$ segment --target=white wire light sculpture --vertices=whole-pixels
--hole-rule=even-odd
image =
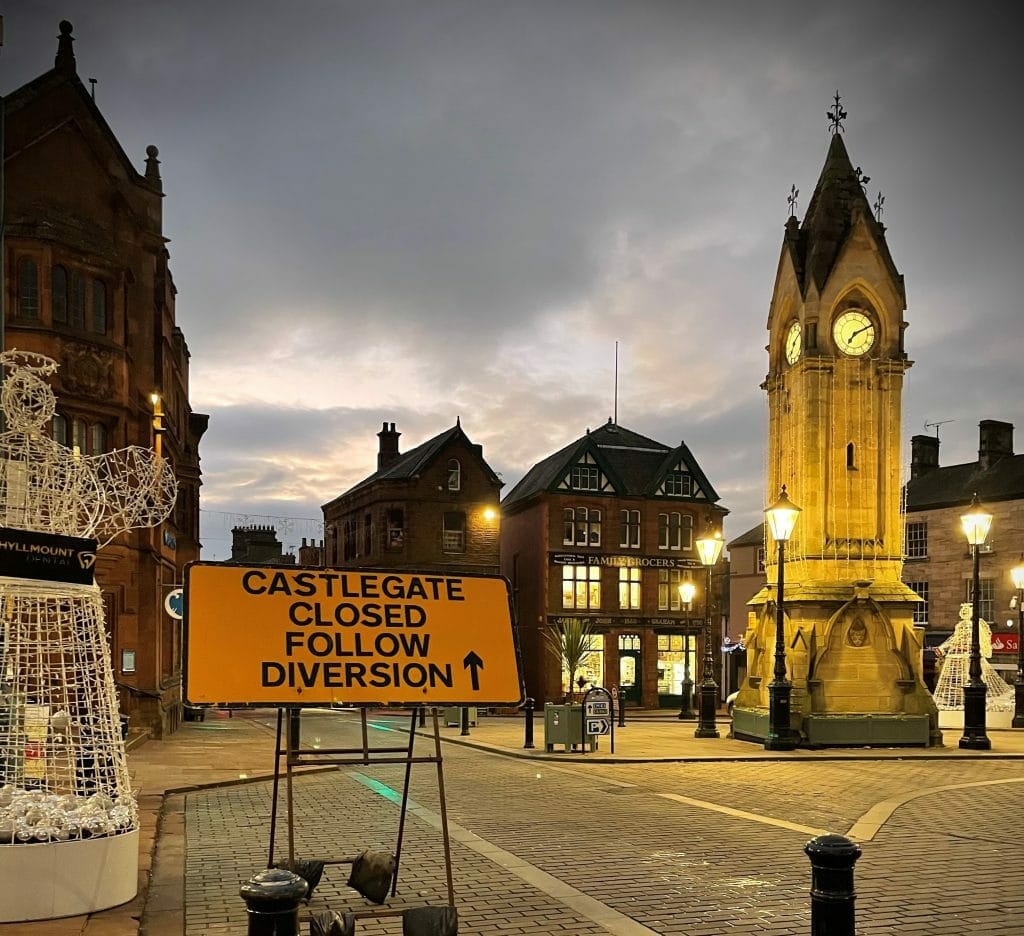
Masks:
[[[34,842],[58,842],[127,832],[137,828],[137,808],[130,786],[99,585],[16,577],[0,566],[0,845]],[[176,485],[170,465],[151,450],[136,446],[88,457],[49,438],[46,429],[55,412],[55,396],[44,378],[54,374],[58,363],[40,354],[11,350],[0,353],[5,376],[0,400],[7,428],[0,436],[0,526],[12,531],[61,535],[107,543],[127,529],[159,525],[173,507]]]
[[[972,603],[963,603],[960,607],[959,617],[953,634],[935,650],[943,662],[933,695],[938,710],[953,711],[964,709],[963,688],[969,679],[969,670],[972,622]],[[986,711],[1012,711],[1014,707],[1014,691],[1012,686],[1005,682],[989,662],[992,653],[990,625],[983,619],[979,619],[979,638],[982,678],[986,685]]]

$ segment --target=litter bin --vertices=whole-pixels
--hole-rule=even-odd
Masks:
[[[461,707],[455,706],[449,706],[444,709],[444,724],[448,727],[461,727]],[[469,726],[476,727],[478,723],[478,710],[476,706],[468,708],[468,712]]]
[[[546,752],[554,751],[554,744],[563,744],[567,752],[586,743],[591,751],[597,751],[598,736],[588,734],[584,741],[583,732],[583,714],[582,705],[578,704],[569,705],[547,703],[544,708],[544,743]]]

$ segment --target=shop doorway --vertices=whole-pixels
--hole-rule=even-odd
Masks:
[[[641,640],[638,634],[619,635],[619,694],[623,704],[630,704],[641,705],[642,676]]]

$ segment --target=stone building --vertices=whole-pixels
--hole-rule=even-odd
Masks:
[[[921,434],[912,438],[911,478],[906,485],[905,562],[902,579],[923,599],[914,610],[915,622],[927,628],[927,643],[937,645],[953,632],[961,603],[972,600],[972,557],[959,522],[975,494],[993,517],[990,533],[980,555],[979,613],[993,628],[994,665],[1004,671],[1015,670],[1014,655],[1017,638],[1017,613],[1008,609],[1015,594],[1009,571],[1024,555],[1024,454],[1014,454],[1013,424],[995,420],[980,421],[978,460],[944,467],[939,466],[939,439]]]
[[[481,445],[472,443],[457,420],[456,425],[403,454],[399,450],[400,434],[393,423],[384,423],[378,437],[377,471],[324,506],[326,565],[340,568],[372,567],[487,574],[499,573],[499,498],[502,482],[483,458]]]
[[[175,729],[181,719],[181,624],[164,611],[165,593],[182,582],[184,564],[199,557],[200,441],[209,417],[192,412],[189,400],[189,350],[175,319],[176,290],[168,265],[169,256],[162,228],[163,189],[156,146],[147,147],[144,169],[138,172],[77,75],[71,24],[61,22],[55,67],[4,97],[4,135],[3,347],[47,354],[61,365],[53,381],[58,409],[51,426],[54,439],[87,455],[131,445],[158,446],[173,465],[180,489],[174,513],[158,528],[128,532],[100,553],[95,573],[103,593],[115,675],[123,711],[158,734]]]
[[[560,701],[568,687],[558,661],[548,649],[545,633],[573,621],[587,622],[596,634],[582,673],[589,683],[620,690],[626,702],[646,707],[681,706],[684,682],[696,682],[703,643],[705,576],[693,544],[712,525],[720,531],[726,510],[718,505],[719,497],[685,443],[671,447],[610,422],[585,435],[533,466],[502,502],[503,522],[501,556],[503,574],[511,581],[518,612],[527,693],[539,702]],[[722,604],[719,594],[724,563],[717,569],[712,598],[714,621],[720,621]],[[695,600],[686,606],[680,599],[679,584],[692,579],[698,588]],[[716,624],[715,643],[717,649],[720,633]]]
[[[230,562],[242,565],[287,564],[294,565],[296,561],[295,555],[291,553],[285,554],[274,525],[252,525],[232,528],[232,545]]]
[[[874,216],[841,134],[842,112],[837,98],[832,136],[821,174],[802,220],[793,215],[787,220],[768,316],[768,373],[764,382],[769,412],[767,503],[775,502],[784,486],[791,501],[803,509],[786,549],[784,634],[776,634],[778,551],[769,536],[765,557],[768,585],[751,600],[755,619],[747,634],[748,673],[735,703],[733,728],[735,736],[776,746],[890,743],[928,745],[938,741],[937,711],[923,681],[920,638],[912,619],[919,598],[900,580],[903,562],[900,444],[903,379],[911,364],[904,346],[906,296],[904,282],[890,254],[884,225]],[[780,635],[785,654],[785,682],[792,685],[791,705],[783,692],[776,725],[769,725],[770,687],[784,684],[776,676],[775,649]]]

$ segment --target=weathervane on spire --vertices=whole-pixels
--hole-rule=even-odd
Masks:
[[[791,187],[791,192],[787,198],[787,202],[789,207],[790,217],[795,217],[797,210],[797,200],[799,195],[799,191],[796,187],[794,182]]]
[[[883,209],[885,198],[881,191],[879,191],[874,205],[874,212],[876,221],[880,223],[882,218]]]
[[[866,189],[871,177],[864,174],[860,166],[855,169],[855,175],[862,188]]]
[[[834,107],[826,113],[830,123],[829,128],[833,135],[838,133],[844,131],[843,122],[849,114],[841,107],[839,91],[837,89],[834,100]]]

